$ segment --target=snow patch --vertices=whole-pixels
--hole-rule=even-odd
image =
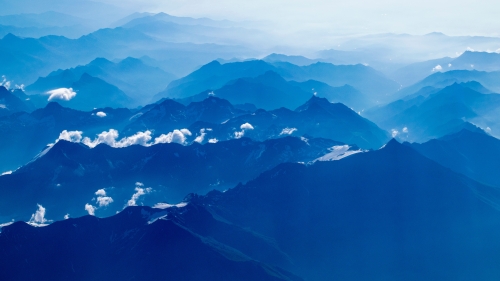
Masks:
[[[347,145],[344,145],[340,146],[334,146],[328,150],[332,151],[328,153],[323,156],[313,160],[313,163],[317,161],[334,161],[339,160],[358,153],[365,152],[362,150],[350,150],[351,147]]]

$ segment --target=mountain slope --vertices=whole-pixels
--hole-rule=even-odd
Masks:
[[[0,117],[0,148],[0,173],[15,169],[25,164],[29,161],[45,148],[47,144],[52,143],[57,139],[63,130],[74,131],[82,131],[91,136],[113,127],[119,131],[133,114],[127,109],[122,109],[102,108],[93,110],[89,112],[84,112],[62,107],[58,103],[50,102],[46,107],[36,110],[31,113],[18,113],[7,116]],[[103,112],[107,115],[103,117],[95,115],[99,112]]]
[[[99,78],[110,84],[116,86],[137,101],[142,103],[151,99],[152,95],[165,88],[168,83],[174,79],[173,75],[158,68],[145,65],[141,60],[130,57],[115,63],[103,58],[98,58],[86,65],[76,67],[64,70],[59,70],[52,72],[47,77],[41,77],[34,83],[25,88],[29,94],[37,94],[44,93],[50,90],[65,87],[69,87],[81,77],[85,73],[97,78]]]
[[[456,172],[464,174],[470,178],[488,185],[500,187],[500,180],[497,176],[500,168],[500,140],[490,136],[482,132],[474,132],[465,129],[455,134],[446,136],[438,139],[434,139],[422,144],[414,143],[404,143],[423,155]]]
[[[6,219],[16,218],[25,219],[29,218],[31,208],[39,202],[56,216],[61,217],[68,213],[75,215],[82,215],[86,213],[84,208],[86,204],[99,206],[94,192],[104,188],[115,203],[99,209],[96,213],[100,215],[111,215],[125,206],[134,192],[136,182],[141,182],[152,189],[150,193],[145,194],[143,203],[151,205],[160,202],[179,202],[187,194],[191,192],[205,193],[213,189],[223,190],[253,178],[262,172],[284,162],[308,162],[313,161],[332,151],[334,146],[343,146],[343,143],[322,139],[311,139],[306,142],[298,138],[288,137],[262,142],[257,142],[246,138],[203,145],[197,143],[187,146],[171,143],[159,144],[147,147],[138,145],[134,145],[122,148],[115,148],[102,144],[92,149],[80,143],[73,143],[61,140],[31,162],[9,175],[0,176],[0,214]]]
[[[475,90],[482,91],[483,87],[478,87],[477,83],[464,83],[462,84],[454,84],[443,89],[435,90],[431,88],[429,92],[423,90],[405,100],[399,100],[386,106],[368,111],[365,115],[373,120],[383,128],[390,130],[394,130],[404,133],[399,137],[411,141],[424,141],[460,131],[463,126],[467,123],[471,123],[490,131],[493,135],[498,135],[498,128],[499,124],[495,117],[500,108],[500,95],[496,94],[484,94]]]
[[[142,207],[135,207],[127,209],[112,217],[104,219],[89,216],[57,222],[49,226],[38,228],[19,222],[4,228],[0,234],[0,244],[3,250],[0,254],[0,267],[4,272],[3,280],[25,280],[35,278],[49,280],[84,280],[90,278],[94,280],[127,279],[137,275],[143,280],[162,279],[166,276],[178,280],[301,280],[297,277],[284,271],[251,259],[240,252],[207,237],[200,236],[172,220],[165,218],[149,221],[149,216],[161,215],[161,210]]]
[[[227,140],[244,136],[257,140],[263,140],[271,138],[277,138],[288,135],[327,138],[354,145],[367,149],[380,148],[389,138],[388,134],[373,123],[356,113],[341,103],[330,103],[326,99],[313,96],[305,103],[294,111],[284,108],[268,111],[260,109],[252,113],[235,117],[219,124],[200,122],[195,123],[187,128],[192,132],[197,132],[203,129],[211,128],[206,133],[205,139]]]
[[[15,90],[12,92],[7,89],[3,86],[0,86],[0,116],[4,116],[12,114],[18,112],[29,112],[34,109],[34,105],[30,102],[28,97],[25,93],[20,90]]]
[[[237,225],[275,239],[279,247],[292,258],[296,265],[294,272],[307,279],[316,280],[395,280],[452,279],[499,278],[500,272],[496,265],[499,261],[497,253],[500,246],[497,238],[500,232],[500,228],[497,223],[500,213],[496,207],[500,199],[498,190],[480,184],[453,172],[426,158],[415,151],[392,140],[384,148],[377,151],[355,155],[339,161],[317,163],[311,166],[296,164],[283,164],[244,185],[240,185],[223,193],[213,192],[204,197],[193,197],[191,202],[202,205],[218,216]]]

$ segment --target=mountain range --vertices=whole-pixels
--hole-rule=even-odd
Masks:
[[[499,129],[495,117],[500,107],[500,95],[491,93],[481,93],[485,88],[475,82],[471,83],[453,84],[441,89],[428,88],[403,100],[399,100],[382,107],[369,110],[363,115],[372,120],[386,130],[392,130],[396,134],[401,133],[400,137],[404,140],[413,141],[425,141],[459,131],[465,126],[474,127],[471,123],[497,136]]]
[[[41,204],[50,211],[54,217],[61,218],[68,213],[74,216],[80,216],[86,213],[85,204],[96,205],[96,213],[102,216],[108,216],[122,210],[137,189],[137,181],[145,185],[144,190],[149,190],[140,202],[151,206],[160,202],[180,202],[186,194],[194,192],[202,194],[214,189],[223,190],[249,180],[281,163],[288,162],[301,162],[305,163],[324,160],[320,158],[332,152],[337,148],[338,156],[360,152],[357,147],[350,147],[338,142],[325,139],[309,139],[305,141],[293,136],[260,142],[245,138],[202,145],[196,143],[186,146],[175,143],[158,144],[150,146],[133,145],[121,148],[114,148],[106,144],[101,144],[92,149],[83,144],[60,140],[47,149],[28,164],[7,175],[0,176],[1,209],[2,219],[29,219],[29,206]],[[111,198],[109,205],[99,201],[96,192],[101,189],[105,190],[106,198]],[[16,185],[16,190],[10,189],[11,185]]]
[[[273,71],[287,80],[293,80],[299,82],[304,82],[310,80],[314,80],[325,83],[333,87],[341,87],[347,84],[357,89],[366,95],[369,100],[385,99],[388,94],[397,90],[400,86],[395,82],[390,80],[380,73],[369,67],[361,65],[335,65],[327,63],[317,63],[306,66],[299,66],[284,62],[277,62],[270,64],[263,61],[256,60],[252,61],[229,63],[222,64],[216,61],[211,62],[185,77],[171,82],[167,88],[162,92],[158,93],[155,97],[157,100],[163,97],[178,98],[185,98],[199,94],[208,90],[216,90],[221,88],[228,84],[233,84],[232,81],[242,78],[255,78],[264,74],[269,71]]]
[[[180,204],[158,204],[155,209],[147,207],[130,207],[109,218],[101,219],[89,216],[57,222],[45,227],[38,228],[19,222],[3,227],[0,236],[3,266],[13,279],[34,274],[38,268],[58,263],[60,276],[49,270],[43,270],[39,275],[57,278],[102,271],[98,263],[83,262],[101,260],[121,267],[128,264],[126,273],[138,270],[145,276],[154,276],[160,269],[149,261],[149,257],[176,258],[168,263],[173,267],[162,267],[174,276],[188,276],[192,279],[200,279],[174,269],[182,264],[185,269],[196,263],[199,272],[214,276],[206,261],[215,259],[215,268],[226,263],[216,258],[223,248],[226,256],[240,261],[259,260],[258,265],[267,265],[265,272],[285,280],[332,280],[370,279],[375,280],[405,280],[473,278],[486,279],[499,276],[497,252],[500,245],[497,238],[500,230],[497,224],[499,212],[496,207],[500,198],[497,189],[481,184],[454,172],[421,155],[409,147],[392,140],[380,150],[354,155],[338,161],[316,163],[312,165],[293,163],[281,164],[245,184],[240,184],[226,191],[213,191],[204,196],[191,194]],[[247,275],[266,281],[267,276],[255,275],[250,268]],[[37,257],[43,254],[51,254],[51,259],[42,259]],[[33,266],[24,269],[23,259]],[[51,209],[47,208],[46,215],[50,219]],[[139,255],[145,263],[136,262]],[[56,251],[50,250],[56,248],[69,249]],[[163,255],[166,250],[173,255]]]
[[[115,63],[103,58],[97,58],[88,64],[65,70],[59,70],[52,72],[47,76],[38,78],[36,82],[26,87],[27,94],[41,94],[51,90],[64,87],[69,88],[73,86],[73,83],[77,82],[84,73],[100,79],[108,83],[117,87],[136,102],[143,104],[151,99],[154,94],[165,88],[168,83],[173,80],[175,76],[160,69],[161,68],[154,67],[144,64],[141,60],[133,58],[127,58],[117,63]],[[106,95],[101,93],[100,96]]]
[[[28,162],[43,150],[49,143],[53,143],[60,135],[63,130],[74,131],[83,131],[91,136],[101,132],[110,128],[122,129],[132,115],[131,111],[127,109],[100,108],[88,112],[84,112],[63,107],[55,102],[49,102],[46,107],[36,110],[30,113],[20,112],[6,116],[0,117],[0,133],[3,137],[0,140],[0,157],[4,160],[0,162],[0,172],[5,172],[14,170]],[[96,114],[101,111],[105,116]]]
[[[500,54],[496,53],[472,51],[466,51],[459,56],[453,58],[447,57],[421,62],[411,64],[397,70],[391,76],[405,87],[411,86],[412,84],[416,83],[430,75],[439,72],[445,72],[455,70],[474,70],[486,72],[500,71],[499,63],[500,61]]]
[[[156,135],[169,133],[174,129],[187,128],[193,135],[188,137],[188,141],[200,137],[202,144],[211,140],[228,140],[245,136],[261,141],[271,138],[275,138],[289,135],[300,136],[310,136],[330,139],[350,144],[354,144],[365,149],[379,148],[389,139],[388,134],[373,123],[364,118],[341,103],[331,103],[326,98],[312,97],[294,111],[286,108],[281,108],[269,111],[261,109],[251,113],[236,109],[226,101],[215,97],[210,97],[202,102],[194,102],[187,106],[168,99],[158,104],[135,119],[124,130],[125,135],[130,135],[138,131],[149,130],[154,131]],[[189,112],[216,112],[200,116],[213,116],[219,119],[203,119]],[[201,108],[196,111],[188,110],[196,107]]]

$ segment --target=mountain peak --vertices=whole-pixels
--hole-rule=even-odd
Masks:
[[[325,106],[329,106],[331,104],[326,98],[322,98],[315,95],[313,95],[307,102],[297,108],[295,111],[298,112],[304,111],[308,109],[313,105]]]
[[[382,149],[386,150],[390,150],[397,149],[401,147],[403,147],[404,146],[400,143],[394,138],[392,138]]]

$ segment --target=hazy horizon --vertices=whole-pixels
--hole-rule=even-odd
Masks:
[[[447,0],[438,2],[429,0],[404,2],[393,0],[385,0],[369,3],[360,0],[346,1],[328,1],[324,0],[298,1],[286,1],[282,0],[272,1],[238,1],[221,0],[217,1],[197,0],[178,0],[168,1],[148,0],[144,1],[132,0],[121,1],[115,0],[100,0],[104,2],[124,8],[148,12],[164,12],[175,16],[206,17],[219,20],[225,19],[235,21],[264,21],[273,24],[282,31],[297,32],[308,30],[322,31],[332,34],[406,33],[416,35],[421,35],[433,32],[440,32],[453,36],[465,35],[482,36],[500,36],[496,26],[500,25],[500,20],[497,16],[500,11],[500,6],[482,2],[458,1]]]

